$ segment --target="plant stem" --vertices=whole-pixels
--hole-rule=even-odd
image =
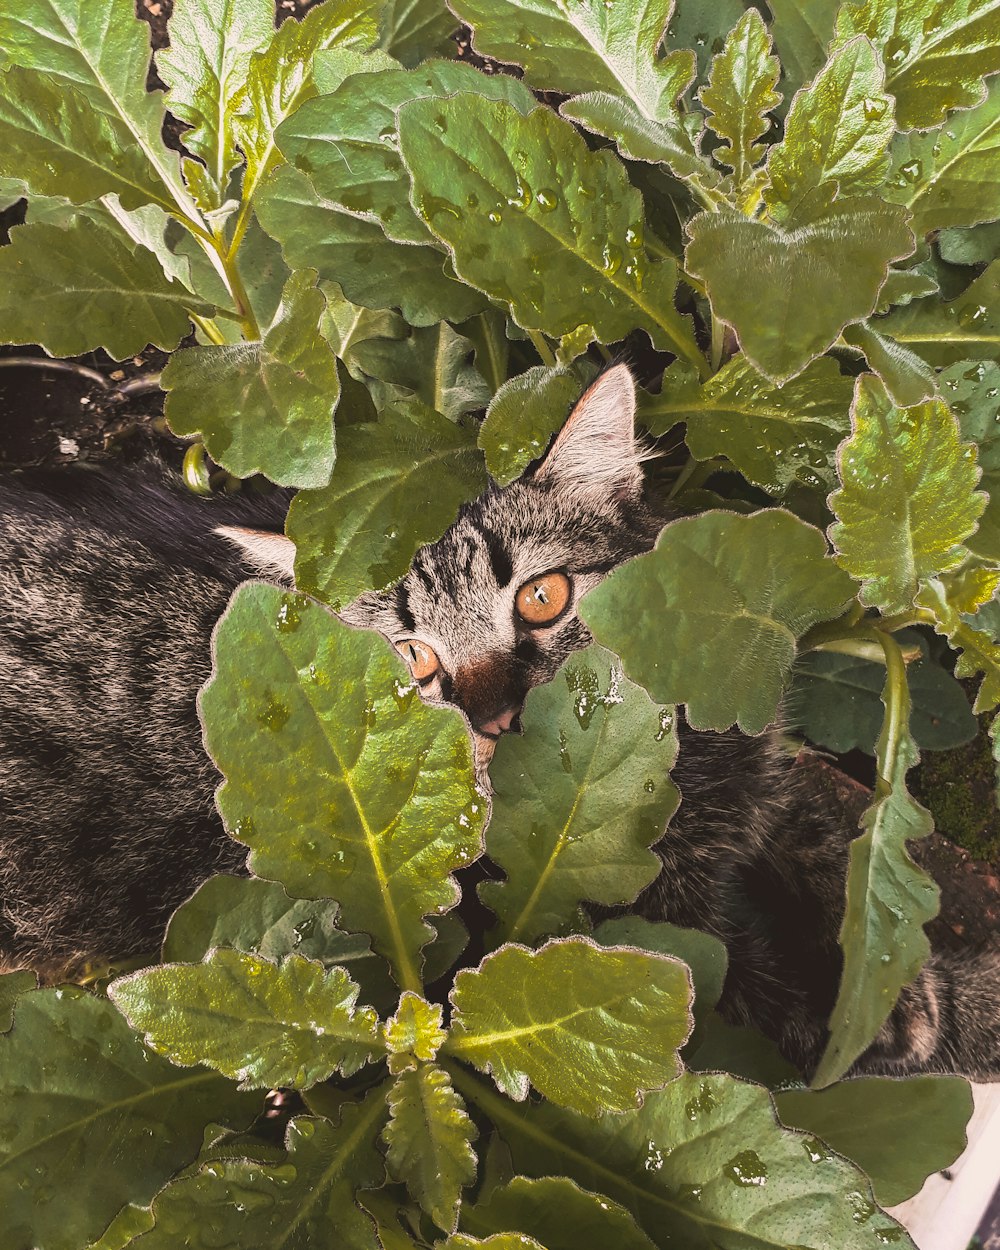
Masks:
[[[934,614],[926,609],[915,609],[887,617],[878,622],[878,628],[883,632],[890,634],[907,627],[919,624],[933,625],[935,621]]]
[[[221,346],[227,344],[225,339],[218,327],[212,319],[203,317],[193,312],[188,313],[192,321],[212,344]]]
[[[854,638],[849,636],[813,646],[812,650],[847,655],[877,663],[884,664],[884,650],[880,639]],[[908,663],[920,658],[922,654],[920,647],[915,645],[901,648],[901,653],[905,662]]]
[[[551,350],[544,336],[538,331],[528,329],[527,332],[542,361],[546,366],[551,368],[556,366],[556,359]]]
[[[104,375],[94,369],[69,361],[53,359],[46,357],[11,356],[0,359],[0,368],[7,367],[24,367],[66,372],[83,377],[105,389],[109,389],[111,385]]]
[[[725,325],[714,313],[712,317],[711,334],[710,362],[712,375],[717,373],[721,367],[725,338]]]

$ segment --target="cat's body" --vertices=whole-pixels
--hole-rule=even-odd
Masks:
[[[212,871],[241,872],[246,850],[224,834],[211,799],[218,778],[202,748],[193,695],[210,671],[209,635],[237,583],[265,572],[287,582],[288,549],[249,533],[246,525],[280,527],[281,501],[205,502],[168,485],[159,471],[150,467],[106,473],[90,470],[0,477],[0,967],[58,967],[89,955],[124,955],[154,946],[171,911]],[[406,580],[382,595],[366,595],[343,614],[352,624],[376,626],[408,657],[426,698],[461,705],[472,725],[484,769],[498,734],[516,727],[523,697],[589,639],[574,610],[581,595],[621,561],[652,546],[661,521],[644,501],[626,372],[613,369],[579,405],[545,461],[523,480],[472,503],[441,541],[419,553]],[[773,1038],[791,1061],[808,1071],[820,1055],[841,969],[838,943],[849,841],[856,834],[770,737],[695,733],[683,727],[675,776],[683,802],[658,848],[666,868],[633,909],[653,918],[708,930],[726,941],[731,963],[720,1009],[732,1022],[751,1023]],[[1000,1077],[1000,956],[989,952],[961,963],[934,958],[903,997],[862,1066],[873,1071],[956,1070],[985,1079]]]

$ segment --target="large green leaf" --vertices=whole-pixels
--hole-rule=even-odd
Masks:
[[[801,372],[813,358],[822,354],[835,342],[845,325],[871,315],[891,261],[910,254],[914,243],[904,210],[873,197],[842,199],[823,205],[816,192],[811,209],[785,226],[747,217],[735,210],[699,214],[688,225],[687,267],[705,282],[714,314],[733,326],[748,360],[779,385]]]
[[[190,330],[190,312],[211,315],[215,310],[178,283],[169,281],[155,257],[143,247],[131,248],[121,234],[98,226],[83,216],[65,228],[41,223],[19,227],[11,233],[11,244],[0,251],[0,340],[10,343],[41,343],[52,356],[72,356],[102,347],[117,361],[132,355],[151,344],[170,352]]]
[[[184,132],[184,147],[203,160],[221,204],[230,173],[239,160],[235,148],[234,113],[249,70],[252,55],[265,49],[273,35],[274,17],[272,0],[174,0],[169,25],[170,46],[157,53],[157,71],[168,87],[167,102],[171,112],[190,127]]]
[[[275,138],[283,154],[298,169],[306,173],[320,197],[350,213],[377,220],[388,238],[402,243],[437,245],[433,234],[408,204],[410,179],[399,155],[395,113],[405,101],[470,92],[495,100],[506,101],[525,114],[537,105],[526,85],[506,75],[489,76],[464,63],[432,62],[412,71],[400,69],[351,75],[334,93],[309,101],[282,125]]]
[[[663,1089],[648,1093],[641,1108],[591,1119],[548,1103],[511,1104],[471,1077],[461,1079],[461,1091],[490,1115],[512,1153],[515,1169],[533,1177],[562,1174],[626,1207],[655,1244],[662,1248],[785,1250],[791,1245],[804,1250],[867,1250],[888,1243],[913,1250],[913,1243],[896,1223],[876,1209],[867,1179],[854,1165],[836,1156],[817,1159],[808,1136],[779,1127],[768,1092],[729,1075],[685,1073]]]
[[[439,1228],[452,1233],[456,1227],[462,1188],[474,1183],[477,1173],[477,1160],[471,1144],[478,1134],[446,1071],[435,1064],[424,1063],[399,1075],[389,1094],[390,1119],[383,1132],[387,1148],[386,1161],[392,1178],[405,1182],[411,1195]]]
[[[671,7],[669,0],[625,0],[609,6],[598,0],[569,5],[557,0],[518,0],[510,4],[493,0],[462,0],[453,7],[473,29],[476,46],[491,56],[523,65],[528,79],[538,88],[575,94],[563,107],[563,113],[594,131],[613,139],[624,155],[641,160],[668,163],[678,174],[718,180],[698,154],[695,139],[700,124],[687,125],[676,101],[693,79],[695,59],[691,49],[673,50],[662,56],[661,45]]]
[[[567,1177],[530,1178],[519,1176],[491,1191],[475,1205],[467,1202],[462,1206],[461,1219],[462,1228],[483,1238],[503,1230],[513,1230],[530,1236],[551,1250],[576,1250],[585,1245],[603,1246],[617,1250],[652,1250],[652,1243],[638,1227],[629,1212],[617,1203],[583,1189]]]
[[[672,715],[652,703],[645,691],[623,677],[617,658],[595,645],[569,661],[561,679],[530,692],[524,711],[525,736],[510,736],[498,743],[489,772],[495,795],[486,844],[487,855],[507,873],[505,882],[484,882],[479,895],[499,918],[497,940],[531,943],[541,935],[564,932],[572,923],[583,900],[609,906],[630,902],[658,875],[661,864],[649,847],[662,836],[679,798],[667,774],[678,753]]]
[[[286,1157],[275,1162],[238,1157],[213,1158],[163,1188],[152,1204],[155,1226],[128,1245],[136,1250],[177,1250],[182,1246],[197,1250],[323,1250],[382,1250],[371,1220],[355,1203],[356,1191],[385,1183],[385,1164],[375,1142],[386,1116],[386,1083],[369,1092],[362,1102],[346,1102],[335,1124],[327,1119],[299,1116],[291,1120],[285,1132]]]
[[[444,1050],[491,1073],[498,1086],[511,1098],[524,1101],[531,1085],[552,1102],[590,1115],[637,1106],[646,1090],[658,1088],[677,1076],[681,1065],[676,1053],[691,1032],[690,981],[686,966],[671,958],[623,947],[600,947],[584,937],[553,939],[537,951],[511,944],[487,955],[478,968],[459,971],[450,996],[453,1006],[451,1033]]]
[[[889,144],[895,130],[891,98],[884,94],[883,70],[870,41],[858,37],[835,53],[810,85],[797,94],[788,113],[783,141],[771,149],[766,167],[772,183],[766,197],[773,211],[780,210],[782,220],[792,216],[804,196],[823,183],[835,183],[843,196],[881,187],[889,162]]]
[[[215,671],[199,698],[208,749],[227,780],[218,793],[219,808],[230,829],[252,849],[251,864],[256,874],[280,881],[299,897],[338,897],[345,925],[372,933],[375,948],[389,959],[403,988],[420,990],[416,953],[431,935],[421,917],[450,908],[459,894],[450,872],[480,854],[483,803],[474,786],[470,744],[461,718],[452,711],[426,706],[407,689],[405,668],[378,636],[344,627],[319,605],[283,595],[271,586],[255,585],[239,589],[215,635]]]
[[[478,441],[491,476],[503,486],[521,475],[529,463],[542,455],[555,433],[561,428],[572,405],[580,395],[582,383],[572,369],[564,366],[535,366],[503,383],[493,396],[479,432]]]
[[[765,146],[758,142],[772,124],[768,115],[782,99],[775,89],[781,67],[771,52],[771,39],[759,12],[752,8],[745,13],[727,38],[722,51],[713,61],[707,85],[700,90],[700,100],[709,113],[707,125],[724,143],[713,151],[714,158],[732,170],[737,185],[742,185],[766,151]]]
[[[939,378],[940,392],[958,418],[963,438],[974,440],[978,447],[978,464],[984,473],[978,485],[990,494],[985,511],[980,519],[978,530],[967,540],[967,545],[973,553],[995,562],[1000,562],[1000,423],[996,420],[1000,407],[1000,365],[994,361],[959,362],[943,370]]]
[[[779,388],[759,373],[743,355],[736,355],[701,387],[692,369],[680,361],[664,372],[660,395],[643,408],[643,414],[653,433],[660,434],[678,421],[686,422],[686,440],[693,456],[703,460],[725,455],[750,482],[778,495],[797,484],[832,486],[836,479],[834,460],[836,448],[849,429],[849,410],[853,388],[851,379],[841,375],[835,361],[825,357],[811,362],[800,375]]]
[[[927,361],[939,367],[965,360],[1000,359],[1000,261],[995,261],[961,294],[947,302],[935,297],[916,300],[908,305],[895,309],[874,323],[879,329],[888,332],[898,342],[913,349]]]
[[[927,836],[933,829],[932,815],[907,793],[905,778],[920,756],[909,730],[911,703],[902,653],[895,641],[887,637],[884,643],[887,667],[884,693],[885,717],[877,745],[877,780],[874,800],[863,816],[863,834],[851,843],[845,914],[839,936],[845,960],[838,997],[829,1022],[830,1038],[813,1080],[819,1088],[838,1080],[873,1040],[888,1017],[902,988],[915,978],[931,950],[923,926],[938,913],[938,891],[931,878],[911,859],[906,842]]]
[[[799,729],[814,742],[840,754],[856,748],[872,753],[884,713],[880,698],[885,672],[879,664],[853,656],[815,651],[803,657],[795,671],[794,683],[785,704],[788,726]],[[916,744],[923,749],[947,749],[974,739],[979,728],[963,689],[947,671],[932,661],[909,666],[908,677],[913,704],[911,727]]]
[[[377,422],[343,427],[340,433],[340,460],[328,488],[297,495],[290,511],[287,530],[297,547],[296,580],[300,587],[339,608],[365,590],[382,588],[404,575],[418,547],[437,538],[454,519],[460,504],[480,494],[487,480],[472,433],[413,401],[384,410]]]
[[[667,50],[690,49],[696,53],[698,81],[706,78],[712,56],[722,51],[726,37],[744,14],[743,0],[675,0],[664,42]]]
[[[41,72],[12,67],[3,76],[0,97],[0,172],[23,179],[33,195],[59,195],[79,204],[114,192],[127,209],[150,203],[171,206],[170,193],[121,119],[95,110],[89,97],[65,83],[57,84]]]
[[[644,328],[658,345],[705,364],[695,344],[689,321],[675,309],[676,265],[670,260],[648,261],[642,243],[643,213],[640,193],[629,186],[623,165],[609,152],[591,152],[575,128],[548,109],[537,109],[526,118],[511,106],[470,94],[443,100],[411,100],[399,110],[400,150],[412,177],[414,205],[433,231],[451,247],[457,274],[495,299],[508,302],[519,325],[561,337],[587,322],[606,343],[622,338],[634,328]]]
[[[359,990],[343,968],[325,969],[322,964],[293,953],[278,964],[252,954],[222,947],[210,952],[200,964],[157,965],[114,981],[108,994],[154,1051],[185,1067],[203,1063],[240,1082],[243,1089],[283,1086],[306,1089],[338,1072],[348,1076],[383,1051],[377,1015],[370,1007],[355,1008]]]
[[[315,56],[331,48],[357,48],[370,46],[377,34],[375,17],[365,0],[328,0],[310,10],[300,22],[290,17],[283,21],[266,48],[250,57],[245,79],[234,98],[232,123],[236,140],[247,161],[241,189],[244,206],[252,202],[262,181],[281,158],[274,140],[278,126],[317,91],[313,70]]]
[[[409,328],[403,318],[391,309],[372,310],[355,304],[348,300],[336,282],[325,282],[320,285],[326,298],[326,310],[321,321],[321,333],[354,379],[363,380],[365,375],[357,356],[358,349],[372,340],[401,340],[407,336]]]
[[[1000,221],[991,221],[969,228],[950,228],[940,231],[937,240],[938,250],[942,258],[949,263],[959,265],[973,265],[988,264],[1000,255]]]
[[[415,326],[432,325],[449,318],[460,321],[482,311],[486,302],[482,295],[447,274],[445,256],[432,248],[401,245],[386,238],[378,223],[349,214],[317,193],[308,177],[290,166],[279,166],[271,173],[258,193],[256,210],[263,228],[280,242],[287,262],[294,268],[311,267],[317,269],[322,279],[336,281],[351,301],[371,309],[400,308],[407,322]]]
[[[952,1164],[966,1146],[965,1128],[973,1109],[972,1093],[966,1080],[953,1076],[914,1076],[903,1080],[875,1077],[841,1082],[825,1090],[786,1090],[774,1095],[779,1117],[786,1125],[807,1130],[862,1167],[872,1182],[875,1198],[882,1206],[895,1205],[915,1195],[929,1175]]]
[[[771,510],[744,516],[719,511],[680,520],[665,527],[654,550],[620,568],[584,599],[581,615],[600,640],[621,656],[626,672],[663,703],[686,702],[689,722],[696,728],[722,730],[736,722],[745,733],[757,734],[772,722],[795,655],[796,640],[813,624],[836,617],[854,595],[851,580],[828,558],[822,533],[785,511]],[[659,639],[655,648],[647,646],[650,636]]]
[[[960,442],[958,423],[940,400],[908,408],[896,408],[879,380],[864,374],[857,381],[852,417],[853,435],[843,444],[838,457],[842,486],[829,500],[838,521],[829,531],[837,550],[839,563],[861,583],[861,602],[890,614],[910,607],[921,579],[959,566],[968,552],[962,543],[975,529],[986,500],[974,490],[978,479],[974,447]]]
[[[340,395],[335,357],[317,331],[325,308],[325,296],[315,287],[316,272],[302,269],[288,277],[275,317],[260,341],[190,347],[175,354],[162,373],[162,386],[168,393],[165,413],[173,431],[182,436],[201,435],[212,458],[236,476],[247,477],[259,472],[283,486],[320,487],[329,482],[334,462],[333,413]]]
[[[450,38],[459,24],[443,0],[382,0],[379,15],[379,42],[381,47],[404,65],[412,66],[432,55],[454,55],[457,49]]]
[[[337,905],[330,900],[291,899],[279,884],[254,878],[219,875],[209,878],[171,918],[163,944],[162,963],[197,963],[213,948],[226,947],[278,961],[293,953],[321,962],[328,967],[338,965],[346,968],[360,985],[362,1001],[387,1011],[393,1008],[399,991],[395,991],[383,959],[373,953],[367,934],[346,933],[336,926]]]
[[[549,1250],[533,1238],[525,1234],[504,1231],[482,1239],[462,1234],[454,1234],[445,1241],[439,1244],[441,1250],[503,1250]]]
[[[177,156],[164,146],[161,135],[164,117],[163,95],[145,90],[150,54],[149,27],[137,19],[131,6],[112,0],[26,0],[0,9],[0,47],[11,65],[42,71],[52,87],[70,87],[80,91],[97,111],[107,115],[127,131],[163,184],[168,187],[182,214],[198,221],[198,213],[180,178]]]
[[[893,167],[885,197],[905,205],[914,215],[914,228],[919,237],[941,226],[965,226],[996,220],[1000,214],[1000,79],[994,79],[984,102],[974,109],[956,114],[949,119],[947,128],[929,133],[910,132],[898,135],[892,147]]]
[[[895,96],[898,121],[902,129],[927,129],[942,125],[950,109],[967,109],[980,102],[985,94],[984,76],[1000,72],[1000,11],[995,0],[911,0],[905,4],[895,0],[847,0],[838,13],[836,31],[838,43],[862,33],[880,49],[886,70],[886,89]]]
[[[27,993],[18,1001],[14,1027],[0,1037],[0,1070],[3,1074],[3,1110],[0,1114],[0,1202],[5,1246],[38,1250],[74,1250],[99,1236],[126,1203],[148,1204],[163,1182],[197,1155],[208,1119],[244,1128],[259,1112],[260,1098],[242,1093],[214,1073],[183,1071],[146,1050],[111,1003],[72,988]],[[114,1166],[95,1142],[113,1143]]]

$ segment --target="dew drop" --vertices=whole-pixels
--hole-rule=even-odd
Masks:
[[[811,1162],[817,1163],[831,1160],[834,1156],[827,1146],[819,1139],[813,1136],[804,1139],[803,1143],[803,1147],[807,1155]]]
[[[625,241],[628,247],[636,251],[643,246],[643,239],[642,224],[638,222],[635,226],[631,226],[626,230],[625,237]]]
[[[916,183],[922,176],[923,172],[922,163],[918,160],[913,160],[900,167],[900,173],[909,183]]]
[[[291,715],[289,708],[268,692],[266,696],[266,702],[263,708],[257,714],[258,725],[273,732],[278,732],[286,725]]]
[[[659,727],[655,736],[655,741],[662,741],[669,733],[673,727],[674,717],[672,710],[665,708],[661,708],[659,715]]]
[[[494,225],[500,225],[503,219],[502,214],[498,208],[491,211],[487,214],[487,220]]]
[[[650,778],[645,781],[643,788],[645,792],[651,794],[655,791],[655,782]]]
[[[602,269],[608,276],[612,276],[617,272],[621,265],[623,259],[623,255],[620,248],[613,244],[609,243],[605,245],[602,254]]]
[[[855,1223],[860,1224],[867,1222],[877,1211],[876,1206],[859,1191],[849,1191],[846,1196],[851,1209],[851,1218]]]
[[[567,737],[565,731],[560,731],[560,747],[559,751],[560,761],[564,772],[568,774],[572,772],[572,764],[568,749]]]
[[[881,119],[885,115],[888,105],[888,101],[883,97],[865,97],[862,103],[864,118],[869,121],[876,121]]]
[[[981,304],[969,304],[962,308],[958,314],[958,322],[961,327],[966,329],[971,328],[987,316],[987,308]]]
[[[735,1156],[724,1166],[723,1172],[733,1183],[743,1187],[762,1186],[766,1184],[768,1174],[766,1166],[757,1154],[751,1150],[746,1150]]]
[[[532,194],[530,189],[521,179],[517,177],[514,193],[507,201],[508,205],[523,210],[527,209],[530,205],[532,201]]]
[[[658,1171],[662,1169],[664,1162],[664,1157],[663,1153],[651,1139],[648,1143],[644,1164],[645,1170],[652,1172]]]
[[[536,197],[539,208],[544,212],[550,212],[556,209],[559,202],[558,197],[554,191],[548,188],[543,188],[537,191]]]
[[[888,40],[884,48],[886,65],[895,68],[899,66],[904,62],[910,51],[910,45],[908,41],[897,35]]]

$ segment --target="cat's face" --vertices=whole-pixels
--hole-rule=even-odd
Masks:
[[[569,655],[592,640],[577,611],[581,599],[621,562],[653,545],[659,524],[642,502],[641,450],[634,437],[635,390],[629,371],[621,365],[602,375],[577,404],[544,460],[519,480],[503,488],[493,487],[466,508],[440,540],[419,550],[406,577],[387,591],[364,595],[341,613],[346,623],[379,630],[406,660],[420,693],[426,702],[456,705],[468,718],[475,741],[477,769],[483,773],[501,733],[519,729],[519,715],[529,689],[550,680]]]

